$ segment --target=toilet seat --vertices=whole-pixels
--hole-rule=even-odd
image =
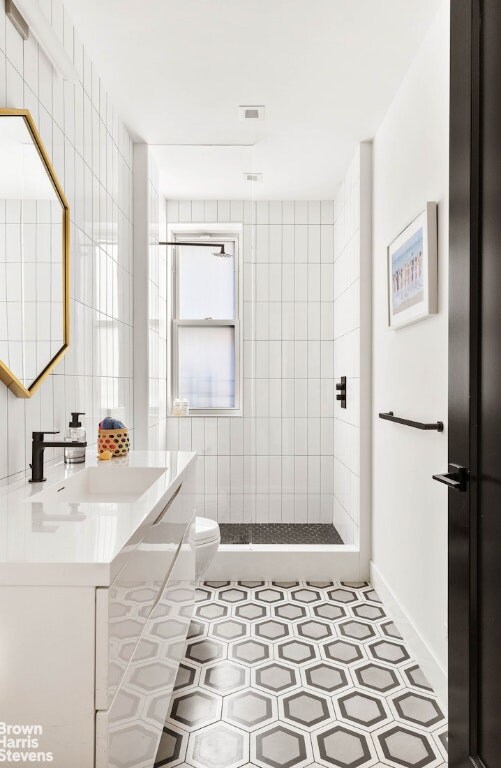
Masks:
[[[218,541],[220,537],[219,527],[217,521],[203,517],[195,517],[192,532],[192,540],[196,546],[200,546],[206,544]]]

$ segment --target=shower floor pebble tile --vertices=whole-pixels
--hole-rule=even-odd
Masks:
[[[434,693],[414,660],[410,657],[400,635],[374,590],[367,583],[301,582],[206,582],[200,585],[184,661],[179,670],[170,711],[154,766],[190,766],[194,768],[405,768],[439,768],[447,765],[447,724]]]

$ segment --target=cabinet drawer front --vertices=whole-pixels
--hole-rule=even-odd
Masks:
[[[152,768],[168,710],[179,664],[184,654],[186,640],[194,604],[194,593],[195,554],[186,535],[166,584],[152,611],[111,705],[107,711],[96,712],[96,768],[118,768],[124,765],[132,765],[136,768]]]
[[[144,537],[130,554],[124,566],[110,588],[97,588],[96,593],[96,709],[107,709],[110,705],[152,611],[156,603],[193,515],[192,494],[185,494],[180,485],[174,495],[159,513],[155,522],[147,531]]]

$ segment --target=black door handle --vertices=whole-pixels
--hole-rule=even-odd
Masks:
[[[469,473],[467,468],[456,464],[449,464],[449,473],[433,475],[433,479],[446,485],[450,488],[462,492],[466,492],[467,488]]]

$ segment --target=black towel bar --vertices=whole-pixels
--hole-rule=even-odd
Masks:
[[[444,427],[443,421],[439,421],[431,423],[424,423],[410,420],[398,417],[396,417],[392,411],[385,413],[379,413],[379,418],[408,426],[422,430],[428,430],[426,431],[434,430],[443,433]]]

